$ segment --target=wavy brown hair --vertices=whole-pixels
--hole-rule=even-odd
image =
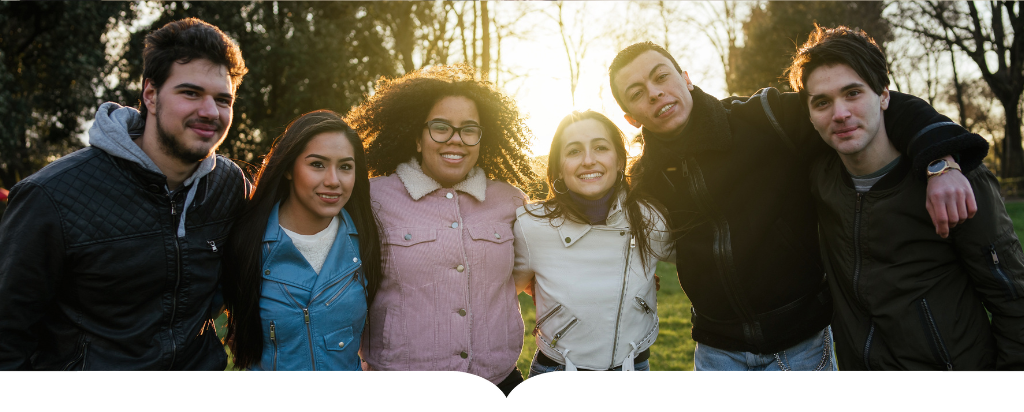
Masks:
[[[445,97],[460,96],[468,98],[475,103],[484,132],[480,144],[480,155],[476,165],[483,169],[488,178],[509,183],[525,189],[534,179],[527,153],[532,134],[524,122],[515,102],[497,90],[488,82],[476,80],[474,69],[462,64],[450,66],[437,66],[419,70],[395,79],[382,78],[376,83],[374,95],[368,96],[364,103],[352,109],[345,119],[366,141],[368,167],[372,177],[393,174],[398,165],[414,157],[421,160],[416,148],[416,141],[421,138],[426,118],[435,104]]]
[[[625,145],[626,139],[623,133],[610,119],[598,112],[588,110],[583,112],[574,111],[562,119],[555,131],[550,148],[547,171],[547,181],[550,188],[548,198],[540,203],[545,206],[539,214],[527,209],[529,214],[539,218],[551,220],[562,218],[584,223],[590,222],[582,209],[565,190],[563,194],[555,190],[555,181],[560,178],[564,130],[571,125],[584,120],[594,120],[599,122],[605,129],[623,168],[628,163],[629,157]],[[641,205],[645,206],[665,218],[667,230],[667,213],[660,203],[642,191],[630,189],[632,178],[622,170],[616,170],[620,177],[611,189],[614,197],[620,191],[627,193],[622,205],[632,234],[641,252],[642,265],[646,271],[654,255],[649,239],[654,223],[642,213]]]

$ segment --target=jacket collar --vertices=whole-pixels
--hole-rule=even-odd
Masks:
[[[682,153],[687,153],[730,149],[732,145],[732,136],[728,113],[721,101],[703,92],[700,88],[695,86],[691,94],[694,102],[686,125],[679,135],[669,136],[658,134],[645,129],[641,131],[646,142],[655,142],[658,147],[679,148],[671,151]]]
[[[280,201],[275,204],[269,217],[267,223],[264,233],[263,242],[273,242],[280,241],[287,236],[281,229],[279,221],[279,210],[281,203]],[[356,228],[348,212],[344,209],[341,210],[341,219],[339,229],[339,234],[358,235]]]
[[[417,200],[434,191],[443,188],[440,184],[424,173],[418,160],[414,158],[406,162],[398,165],[395,172],[403,183],[413,200]],[[474,166],[463,181],[454,185],[453,189],[469,194],[481,202],[485,202],[487,179],[483,170],[479,167]]]
[[[557,229],[560,238],[564,247],[568,248],[574,244],[591,230],[593,226],[588,223],[582,223],[560,217],[551,222]],[[615,199],[609,210],[609,212],[606,222],[606,226],[615,227],[628,227],[623,208],[623,203],[625,199],[625,192],[621,191],[615,195]]]

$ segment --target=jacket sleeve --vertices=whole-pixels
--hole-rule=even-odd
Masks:
[[[977,201],[979,210],[975,217],[956,227],[952,234],[963,264],[970,274],[976,292],[982,299],[986,308],[992,315],[992,331],[996,342],[997,356],[997,368],[1001,370],[1024,370],[1024,252],[1014,231],[1012,222],[999,195],[999,186],[994,176],[983,165],[969,175]]]
[[[535,276],[535,272],[531,267],[529,246],[521,224],[521,220],[517,219],[513,226],[514,236],[514,250],[515,254],[513,272],[512,274],[515,282],[517,294],[521,292],[528,286]]]
[[[20,370],[31,369],[30,358],[37,346],[38,336],[33,332],[53,303],[64,266],[64,249],[63,232],[60,217],[53,203],[43,188],[34,184],[29,183],[15,186],[10,193],[9,206],[0,225],[0,370]]]
[[[946,155],[955,155],[965,174],[977,167],[988,153],[988,143],[984,138],[968,131],[945,116],[938,113],[933,107],[923,100],[914,96],[890,90],[890,103],[884,114],[885,125],[888,137],[899,152],[911,158],[915,175],[924,179],[927,164]],[[830,150],[811,123],[807,106],[798,92],[780,93],[774,89],[765,89],[758,93],[765,93],[780,127],[800,150],[807,150],[812,157],[826,149]]]

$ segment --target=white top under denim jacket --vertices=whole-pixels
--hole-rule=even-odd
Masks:
[[[365,283],[359,251],[358,234],[350,215],[343,208],[339,218],[337,232],[319,274],[311,266],[279,224],[279,202],[269,217],[263,240],[261,297],[259,302],[264,346],[260,361],[252,366],[252,370],[362,370],[358,351],[367,311]]]
[[[650,208],[642,207],[650,222],[649,241],[656,256],[648,260],[646,270],[641,263],[641,254],[629,232],[630,227],[622,207],[625,194],[619,194],[610,209],[605,225],[591,225],[561,218],[551,220],[535,217],[526,212],[527,208],[539,215],[543,205],[534,204],[518,208],[514,231],[515,264],[513,273],[517,280],[535,275],[534,295],[536,299],[537,317],[536,327],[533,331],[539,350],[549,358],[565,365],[567,370],[579,368],[602,370],[622,366],[624,371],[632,370],[635,357],[652,345],[658,333],[655,275],[657,260],[671,260],[673,249],[664,219]]]

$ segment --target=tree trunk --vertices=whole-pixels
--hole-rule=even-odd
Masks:
[[[481,8],[481,14],[480,12],[482,33],[481,38],[482,42],[481,55],[481,71],[480,76],[482,80],[486,81],[489,79],[490,61],[490,37],[488,3],[487,1],[480,2]]]
[[[1006,120],[1005,131],[1002,143],[1003,147],[1003,157],[1001,160],[1001,178],[1017,178],[1024,177],[1024,148],[1022,148],[1022,120],[1019,114],[1018,109],[1019,95],[1017,98],[1012,100],[1001,100],[1004,108]]]

